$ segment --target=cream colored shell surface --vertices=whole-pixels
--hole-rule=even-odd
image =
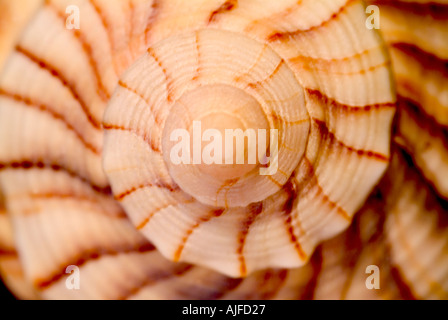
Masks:
[[[17,295],[24,298],[69,299],[332,299],[447,298],[447,249],[445,189],[442,172],[447,168],[444,110],[446,90],[446,45],[439,41],[447,31],[443,16],[437,16],[423,3],[369,1],[381,8],[381,33],[366,28],[365,2],[349,0],[327,1],[176,1],[172,0],[80,1],[44,1],[18,38],[9,55],[0,74],[0,182],[7,210],[0,225],[6,228],[0,244],[0,257],[13,256],[18,267],[1,268],[6,281],[16,271]],[[211,117],[214,123],[230,118],[244,128],[278,129],[278,169],[273,175],[260,175],[261,164],[239,171],[232,168],[174,165],[169,157],[169,133],[176,128],[190,128],[193,121]],[[367,290],[365,268],[377,264],[381,270],[381,290]],[[66,29],[66,6],[75,4],[80,8],[81,29]],[[66,285],[68,265],[80,267],[81,290],[69,290]],[[424,18],[422,25],[441,36],[426,39],[403,17]],[[397,88],[399,101],[398,113],[391,131]],[[272,154],[272,145],[263,154]]]

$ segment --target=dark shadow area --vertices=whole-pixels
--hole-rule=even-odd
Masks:
[[[1,279],[0,280],[0,299],[2,302],[3,303],[6,301],[11,301],[16,300],[15,296],[8,290]]]

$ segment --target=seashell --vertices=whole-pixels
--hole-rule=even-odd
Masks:
[[[446,45],[442,40],[448,31],[444,14],[435,15],[431,8],[445,9],[445,4],[367,1],[381,7],[381,33],[365,28],[365,3],[355,0],[256,1],[92,0],[60,0],[32,1],[28,11],[20,11],[27,1],[0,4],[19,17],[8,32],[0,34],[0,184],[8,214],[0,216],[0,273],[18,297],[52,299],[447,299],[445,200],[448,190],[443,174],[446,170]],[[206,129],[238,129],[269,133],[263,143],[249,139],[243,157],[257,150],[255,164],[204,164],[200,156],[206,143],[199,138]],[[176,130],[189,133],[190,164],[173,161],[171,152],[178,142],[171,137]],[[366,288],[366,269],[370,264],[381,268],[381,291]],[[80,29],[66,29],[66,7],[76,4],[82,18]],[[72,269],[79,269],[82,281],[79,290],[70,290],[69,276]],[[9,253],[15,263],[8,267],[2,262]],[[438,35],[430,39],[423,36],[429,29]],[[398,93],[398,114],[393,121]],[[411,28],[417,20],[422,29]]]

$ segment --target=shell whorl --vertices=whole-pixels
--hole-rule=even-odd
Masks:
[[[394,28],[407,23],[395,13],[409,11],[380,1],[368,1],[381,6],[384,37],[388,47],[377,32],[365,28],[365,8],[362,1],[262,1],[170,1],[45,0],[18,41],[0,75],[0,182],[14,228],[14,239],[26,279],[42,298],[140,299],[187,298],[193,299],[404,298],[446,298],[446,236],[443,227],[445,181],[434,173],[446,167],[443,130],[429,130],[429,119],[413,115],[410,101],[421,103],[424,110],[443,124],[443,74],[426,71],[421,92],[407,89],[428,66],[395,43],[417,41],[413,45],[444,58],[446,46],[414,35],[394,32]],[[206,118],[213,125],[228,123],[239,128],[279,129],[279,171],[270,177],[257,174],[260,164],[238,170],[233,167],[174,166],[168,159],[170,129],[190,128],[193,120]],[[387,168],[390,156],[391,124],[395,109],[395,85],[390,75],[390,51],[400,100],[393,141],[392,165],[369,200],[365,201]],[[386,285],[379,292],[365,289],[365,265],[380,265]],[[74,4],[80,7],[82,28],[78,30],[65,29],[65,7]],[[79,266],[83,277],[81,290],[67,290],[65,281],[69,265]],[[408,155],[421,170],[409,169]],[[427,253],[420,264],[418,253],[432,247]],[[443,35],[447,27],[429,25]],[[437,101],[437,109],[429,109],[430,101]],[[423,151],[431,144],[431,156]],[[420,233],[419,243],[411,235]]]
[[[213,19],[205,19],[197,12],[196,25],[187,27],[196,31],[187,32],[180,17],[173,17],[172,32],[151,44],[146,54],[125,71],[106,111],[103,124],[106,131],[104,147],[104,167],[116,199],[120,201],[136,227],[168,258],[206,266],[232,276],[244,276],[256,270],[271,267],[297,267],[305,263],[318,243],[335,235],[348,226],[353,216],[386,168],[388,160],[389,129],[394,108],[387,57],[375,33],[355,26],[365,17],[361,3],[342,1],[333,11],[319,12],[311,3],[303,2],[285,16],[280,13],[265,25],[251,17],[252,12],[242,6]],[[170,162],[169,133],[179,128],[190,129],[194,121],[212,117],[212,123],[222,123],[224,115],[233,114],[243,129],[278,129],[278,171],[272,175],[259,175],[259,166],[235,176],[229,170],[218,176],[210,173],[226,169],[218,168],[208,170],[192,165],[174,165]],[[315,20],[293,24],[301,10],[317,11]],[[340,35],[333,38],[330,46],[325,43],[329,29],[340,30]],[[341,45],[348,29],[355,33]],[[344,162],[349,171],[340,169]],[[182,26],[181,33],[177,34],[177,26]]]

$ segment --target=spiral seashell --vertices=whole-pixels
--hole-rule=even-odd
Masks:
[[[448,290],[446,260],[446,200],[448,189],[444,176],[448,162],[446,155],[446,32],[445,3],[367,1],[381,8],[381,33],[365,27],[365,3],[357,0],[248,1],[100,0],[63,0],[31,1],[27,11],[20,11],[26,1],[0,3],[18,17],[8,32],[0,33],[0,191],[4,196],[7,214],[0,215],[0,273],[18,297],[56,299],[446,299]],[[215,163],[206,164],[201,157],[210,145],[199,138],[208,129],[210,141],[229,129],[267,133],[264,139],[248,137],[243,149],[235,149],[232,157],[213,149]],[[180,161],[172,161],[179,141],[173,138],[173,132],[188,132],[190,153]],[[369,290],[365,284],[367,265],[377,265],[381,271],[381,290]],[[66,7],[76,4],[81,17],[81,29],[66,29]],[[69,290],[66,281],[72,267],[79,268],[83,282],[78,290]],[[255,163],[234,164],[236,159],[248,159],[256,149]],[[425,37],[429,29],[436,37]],[[423,28],[410,28],[417,23]]]

